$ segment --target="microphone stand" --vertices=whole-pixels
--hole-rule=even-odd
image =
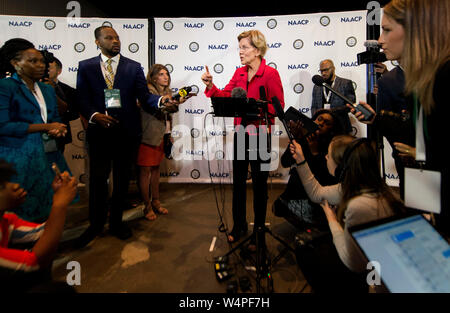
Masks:
[[[371,107],[375,109],[376,114],[379,114],[380,110],[378,101],[377,100],[377,94],[374,93],[374,88],[377,83],[378,78],[375,69],[374,63],[368,63],[367,66],[368,86],[367,90],[369,91],[367,95],[368,103]],[[372,127],[368,124],[368,137],[375,137],[377,153],[379,154],[379,159],[381,163],[381,167],[382,175],[383,180],[386,181],[385,156],[384,153],[384,141],[380,131],[377,127]]]
[[[267,278],[267,285],[269,293],[273,292],[273,279],[271,273],[272,266],[278,262],[284,254],[288,251],[295,253],[295,250],[288,245],[285,241],[271,232],[264,224],[258,225],[254,224],[254,228],[253,233],[243,240],[224,255],[223,257],[227,257],[239,249],[241,249],[241,256],[244,251],[242,249],[247,242],[254,238],[254,240],[256,247],[256,256],[254,262],[256,270],[256,285],[257,293],[261,293],[262,289],[261,285],[261,281],[263,278]],[[267,247],[265,243],[265,233],[270,234],[275,239],[283,245],[284,249],[272,261],[268,256]],[[255,119],[255,115],[250,112],[246,113],[238,112],[240,113],[229,114],[232,112],[228,112],[223,116],[233,117],[240,116],[242,119],[242,124],[247,125],[249,119]],[[257,119],[263,119],[266,121],[266,125],[269,126],[268,103],[266,102],[261,107],[264,112]],[[242,99],[236,98],[229,98],[228,102],[238,101],[242,101]],[[268,147],[271,147],[270,132],[269,134]],[[258,137],[260,134],[260,130],[258,127]],[[219,117],[223,115],[215,115]],[[258,146],[258,154],[260,148]],[[259,138],[257,140],[259,143]]]

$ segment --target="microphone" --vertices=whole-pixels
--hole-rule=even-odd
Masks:
[[[381,48],[381,46],[378,42],[377,40],[367,40],[364,42],[364,46],[368,48]]]
[[[371,120],[373,117],[373,113],[368,110],[360,104],[356,104],[354,103],[346,97],[339,92],[334,89],[326,83],[325,82],[322,76],[318,75],[314,75],[312,78],[313,83],[318,86],[323,86],[332,92],[337,96],[342,99],[347,103],[353,106],[357,112],[362,112],[364,116],[364,121]]]
[[[279,118],[283,125],[285,129],[287,134],[290,141],[291,143],[294,139],[294,138],[289,129],[285,120],[285,118],[284,109],[283,109],[279,100],[275,95],[272,99],[272,104],[276,112],[278,118]]]
[[[268,101],[267,100],[266,92],[264,86],[260,86],[259,88],[260,96],[260,100],[264,101]]]
[[[188,87],[184,87],[178,90],[178,92],[172,95],[172,98],[177,101],[182,97],[186,97],[192,90],[192,87],[190,86],[186,86]]]
[[[247,98],[247,91],[244,89],[240,87],[235,87],[231,92],[231,97],[234,98]]]

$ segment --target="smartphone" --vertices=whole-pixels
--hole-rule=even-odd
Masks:
[[[60,179],[62,178],[61,173],[56,163],[52,163],[52,168],[56,176]]]

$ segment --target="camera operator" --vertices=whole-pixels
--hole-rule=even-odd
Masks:
[[[394,58],[398,53],[401,57],[401,62],[405,72],[405,90],[407,107],[412,114],[412,122],[415,127],[415,140],[412,145],[401,143],[394,143],[400,155],[413,157],[420,162],[422,170],[426,168],[425,175],[431,174],[430,170],[437,174],[441,182],[440,195],[440,213],[436,218],[436,227],[447,236],[450,234],[450,205],[448,196],[445,191],[449,190],[449,170],[448,163],[442,150],[442,143],[449,141],[442,130],[450,113],[448,103],[447,91],[448,87],[447,81],[450,74],[450,42],[448,35],[450,28],[448,17],[450,13],[450,3],[446,1],[433,0],[425,1],[413,0],[409,1],[401,0],[394,0],[385,6],[382,22],[383,31],[378,41],[388,58]],[[359,112],[354,115],[360,120],[364,120],[364,115]],[[359,102],[368,109],[373,111],[365,102]],[[405,177],[406,182],[409,177]]]

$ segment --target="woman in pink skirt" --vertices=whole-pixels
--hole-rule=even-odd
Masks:
[[[143,130],[142,140],[138,154],[137,164],[140,168],[139,175],[139,186],[145,205],[144,213],[146,218],[151,221],[155,220],[157,216],[155,213],[162,214],[168,214],[168,210],[161,206],[159,195],[160,165],[164,157],[164,133],[170,133],[171,125],[171,115],[160,111],[153,115],[148,113],[141,109],[142,130]],[[169,72],[166,67],[160,64],[156,64],[151,67],[147,76],[148,87],[151,93],[163,96],[171,93],[170,84],[171,80]],[[151,202],[150,199],[150,192],[151,190]]]

